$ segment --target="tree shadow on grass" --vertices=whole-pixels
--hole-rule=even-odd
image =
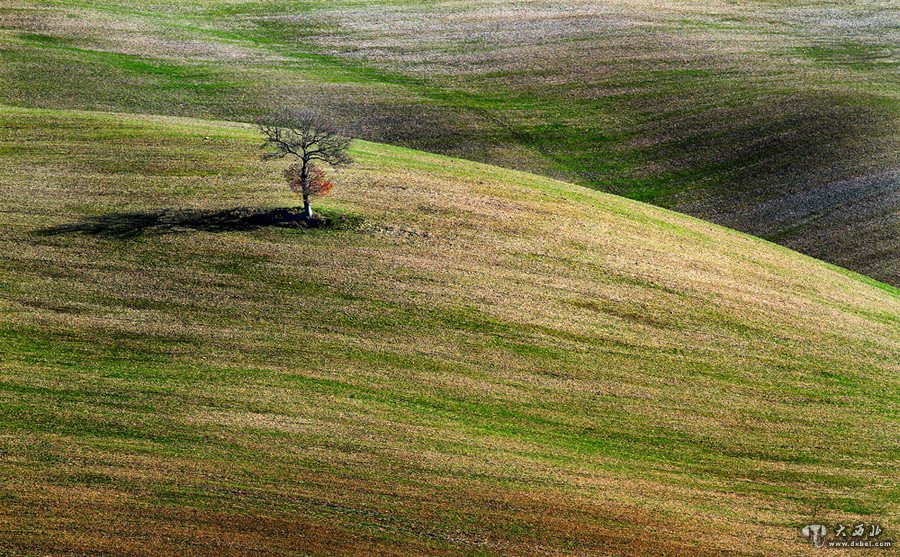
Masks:
[[[83,218],[80,222],[48,228],[37,232],[40,236],[53,236],[71,234],[83,234],[116,239],[132,239],[144,235],[159,235],[190,231],[218,232],[241,231],[250,231],[266,227],[301,229],[349,229],[358,226],[358,218],[329,212],[317,214],[308,220],[299,209],[278,208],[274,209],[259,209],[243,207],[223,210],[173,209],[145,212],[117,213]]]

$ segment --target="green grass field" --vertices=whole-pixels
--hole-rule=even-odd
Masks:
[[[319,231],[256,225],[251,216],[298,203],[281,183],[281,163],[259,161],[255,130],[240,124],[168,117],[0,107],[0,447],[0,554],[5,555],[813,555],[796,528],[811,521],[880,522],[895,539],[900,528],[900,369],[900,294],[896,289],[755,238],[652,206],[531,174],[362,141],[354,143],[355,165],[335,174],[335,192],[316,207],[339,224]]]
[[[0,0],[0,103],[21,106],[105,110],[251,121],[258,113],[278,104],[302,105],[325,112],[352,128],[358,137],[535,172],[668,207],[753,234],[900,286],[900,225],[900,102],[898,5],[890,1],[760,0],[725,2],[714,0],[569,0],[554,2],[509,0],[434,2],[388,0],[258,1],[218,0]]]

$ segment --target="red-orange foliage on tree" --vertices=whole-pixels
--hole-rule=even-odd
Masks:
[[[322,197],[327,195],[333,189],[333,183],[327,177],[324,170],[320,166],[313,164],[308,164],[308,175],[306,178],[306,190],[304,193],[303,172],[303,164],[299,162],[294,162],[285,169],[284,174],[291,190],[301,195]]]

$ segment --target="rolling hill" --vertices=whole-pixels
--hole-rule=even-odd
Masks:
[[[343,121],[359,137],[530,171],[665,206],[756,235],[900,286],[900,179],[900,81],[899,74],[900,16],[896,2],[799,0],[724,2],[717,0],[526,1],[450,2],[381,0],[244,2],[233,0],[148,1],[27,0],[0,3],[0,102],[13,105],[139,112],[250,121],[261,111],[283,103],[313,107]]]
[[[5,107],[0,108],[0,504],[0,549],[10,555],[800,555],[815,552],[796,530],[810,521],[878,521],[895,537],[900,519],[900,377],[900,292],[889,286],[759,239],[656,207],[536,175],[375,143],[355,142],[356,165],[335,174],[336,192],[318,205],[331,224],[323,229],[297,229],[284,219],[284,208],[297,202],[281,184],[279,163],[259,161],[255,131],[242,124],[171,117]]]

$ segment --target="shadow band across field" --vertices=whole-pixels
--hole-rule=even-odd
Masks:
[[[41,230],[36,233],[42,236],[53,236],[77,233],[117,239],[130,239],[145,235],[158,235],[190,231],[218,232],[249,231],[267,227],[302,229],[345,229],[355,227],[357,219],[343,215],[319,214],[310,219],[305,218],[300,209],[285,208],[263,209],[240,207],[225,210],[165,209],[156,211],[117,213],[87,217],[76,223],[62,225]]]

